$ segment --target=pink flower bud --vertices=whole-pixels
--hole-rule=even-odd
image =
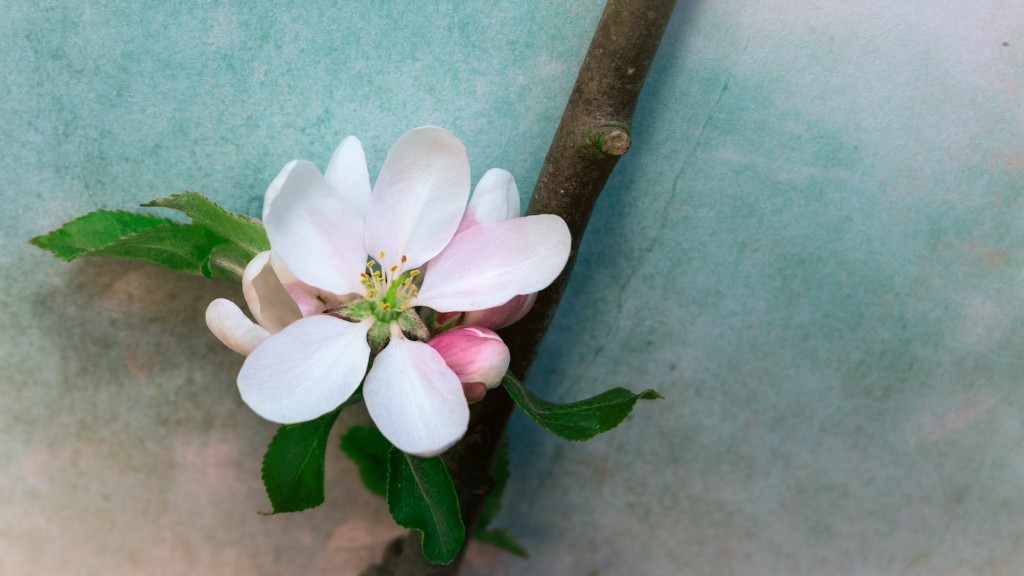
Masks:
[[[458,377],[470,402],[482,399],[485,389],[481,389],[480,384],[489,389],[498,385],[508,368],[510,360],[509,350],[499,336],[489,329],[475,326],[459,326],[437,335],[428,342],[442,357],[448,366]]]
[[[537,292],[514,297],[504,304],[489,309],[465,312],[460,321],[461,325],[480,326],[496,330],[513,324],[525,316],[532,308],[536,300]]]

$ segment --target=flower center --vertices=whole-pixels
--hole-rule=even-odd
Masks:
[[[381,252],[378,259],[370,258],[366,265],[366,272],[360,274],[360,283],[364,286],[366,299],[372,303],[373,314],[380,322],[389,323],[395,320],[410,307],[418,292],[418,286],[414,281],[420,274],[419,269],[405,270],[406,256],[402,255],[400,265],[394,265],[389,268],[384,268],[380,262],[384,262],[385,254]]]

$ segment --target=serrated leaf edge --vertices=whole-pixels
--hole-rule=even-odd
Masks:
[[[48,232],[29,239],[29,244],[45,251],[62,261],[69,262],[88,256],[92,253],[101,250],[125,239],[134,236],[143,230],[148,230],[169,225],[185,225],[167,218],[133,211],[118,209],[114,210],[100,209],[83,214],[64,223],[60,226]],[[97,214],[118,214],[136,216],[160,222],[160,223],[123,236],[112,241],[70,257],[64,257],[53,252],[43,241],[47,238],[63,230],[70,225]]]
[[[428,556],[426,545],[427,533],[420,528],[402,522],[394,517],[390,500],[391,477],[392,469],[390,465],[391,454],[397,452],[413,472],[414,479],[421,494],[429,493],[423,489],[424,485],[416,473],[409,460],[412,456],[408,455],[393,446],[389,455],[388,478],[388,503],[389,513],[398,525],[408,529],[417,531],[421,533],[421,551],[426,559],[434,564],[450,564],[458,554],[459,550],[465,545],[466,533],[465,526],[461,516],[461,511],[458,507],[458,495],[455,489],[446,465],[441,464],[449,481],[448,485],[455,496],[457,511],[456,517],[462,533],[462,540],[450,559],[436,561]],[[437,520],[438,516],[428,498],[424,498],[435,525],[440,525]],[[441,458],[436,456],[434,458]]]
[[[305,507],[292,510],[283,511],[277,510],[274,500],[270,495],[270,491],[266,490],[267,482],[267,463],[265,454],[261,466],[261,476],[268,498],[271,502],[272,511],[268,512],[260,512],[261,515],[274,515],[284,513],[298,512],[318,507],[324,500],[323,495],[318,502]],[[329,435],[330,431],[336,421],[341,409],[334,410],[334,418],[329,420],[329,424],[324,425],[327,429],[325,434]],[[283,425],[278,428],[267,447],[269,453],[270,447],[286,427],[295,425]],[[306,455],[299,469],[303,468],[308,461],[315,450],[308,450]],[[326,458],[326,449],[324,452]]]
[[[560,404],[546,400],[534,394],[514,376],[511,372],[507,372],[501,383],[518,407],[532,420],[546,430],[566,440],[577,442],[587,441],[598,435],[615,429],[631,415],[634,407],[639,400],[666,399],[660,393],[652,389],[647,389],[637,393],[623,387],[618,387],[607,390],[589,398],[565,404]],[[583,438],[573,438],[567,437],[548,427],[537,415],[546,406],[562,408],[584,403],[601,396],[624,392],[630,395],[630,399],[601,401],[592,407],[601,407],[619,403],[628,403],[628,409],[619,417],[608,421],[612,424],[604,430],[599,426],[565,424],[562,420],[563,425],[572,427],[592,433]],[[558,421],[560,417],[556,416],[550,420]],[[519,389],[523,392],[522,396],[518,393]]]

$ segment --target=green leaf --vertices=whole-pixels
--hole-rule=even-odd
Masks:
[[[264,229],[260,221],[254,218],[228,212],[199,193],[193,192],[181,192],[143,204],[146,207],[161,207],[177,210],[188,216],[195,223],[200,225],[249,253],[247,261],[260,252],[268,250],[270,246]]]
[[[193,192],[184,192],[149,202],[143,206],[169,208],[181,211],[194,221],[188,224],[135,212],[102,210],[90,213],[69,222],[53,232],[31,239],[30,243],[68,262],[83,256],[94,256],[138,260],[184,272],[212,277],[225,276],[241,277],[246,264],[258,253],[270,247],[261,223],[256,219],[227,212],[203,196]]]
[[[500,446],[492,473],[494,484],[481,507],[478,517],[475,533],[486,529],[497,516],[500,509],[504,491],[510,475],[508,440],[506,435]]]
[[[366,426],[354,425],[341,436],[340,443],[341,450],[356,464],[360,477],[367,489],[378,496],[385,497],[387,492],[388,466],[388,454],[393,445],[375,428]]]
[[[420,458],[406,454],[393,447],[389,454],[387,499],[390,513],[399,525],[422,532],[422,551],[427,560],[435,564],[446,564],[452,562],[465,541],[465,528],[462,521],[456,491],[444,463],[440,457]]]
[[[173,224],[172,220],[132,212],[99,210],[89,213],[67,223],[60,228],[47,234],[32,238],[29,242],[63,260],[70,261],[116,242],[123,237],[140,231]]]
[[[498,528],[489,528],[500,510],[503,496],[510,474],[508,447],[508,440],[505,436],[500,447],[492,473],[494,484],[482,505],[472,537],[473,539],[493,545],[524,558],[530,557],[525,549],[511,533],[506,530]]]
[[[245,268],[253,256],[246,250],[236,245],[228,243],[224,243],[213,247],[208,260],[210,271],[209,277],[232,277],[240,279],[243,275]]]
[[[332,426],[342,410],[363,400],[361,387],[336,410],[311,421],[281,426],[271,441],[263,460],[262,475],[265,487],[272,506],[271,514],[300,511],[320,505],[324,499],[324,476],[327,439]]]
[[[565,439],[576,441],[587,440],[598,434],[615,428],[630,414],[637,401],[641,399],[650,400],[664,398],[658,392],[649,389],[636,394],[625,388],[616,388],[585,400],[568,404],[557,404],[542,399],[529,392],[520,381],[509,372],[502,380],[502,384],[515,402],[529,417],[549,431]]]
[[[474,540],[492,545],[522,558],[529,558],[529,554],[516,537],[506,530],[498,528],[481,531],[476,531],[473,535]]]
[[[262,478],[272,506],[272,514],[300,511],[318,506],[324,501],[324,477],[326,448],[329,432],[341,410],[336,410],[308,422],[281,426],[273,438],[263,459]]]
[[[138,260],[188,273],[201,274],[211,250],[223,240],[204,228],[194,224],[182,224],[163,218],[123,211],[95,211],[71,221],[55,231],[31,239],[30,243],[68,262],[83,256],[97,256]]]

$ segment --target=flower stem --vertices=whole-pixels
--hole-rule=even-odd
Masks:
[[[572,248],[567,266],[551,286],[541,292],[530,314],[501,333],[512,354],[511,371],[524,380],[567,284],[581,240],[595,204],[617,162],[631,145],[630,129],[639,94],[677,0],[608,0],[544,163],[527,211],[528,214],[557,214],[565,220],[572,235]],[[449,576],[457,574],[481,506],[493,483],[491,471],[513,407],[512,401],[502,388],[491,390],[483,402],[473,405],[467,435],[443,456],[455,483],[468,540],[451,565],[431,565],[420,553],[420,535],[415,531],[388,546],[382,563],[364,572],[364,576]]]

